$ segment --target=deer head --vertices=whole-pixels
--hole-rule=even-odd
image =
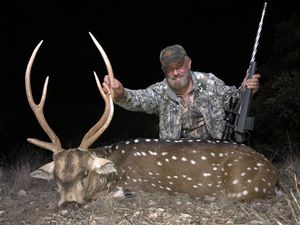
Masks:
[[[99,158],[94,152],[89,151],[89,147],[95,142],[108,126],[112,119],[114,110],[113,103],[113,94],[104,94],[100,83],[95,71],[94,74],[98,88],[105,102],[105,109],[103,114],[97,123],[85,134],[79,147],[66,150],[62,148],[60,140],[46,121],[43,110],[46,98],[49,77],[46,78],[40,102],[36,105],[32,93],[30,78],[31,80],[31,69],[37,53],[43,41],[41,41],[36,47],[33,52],[28,63],[25,76],[25,86],[28,102],[36,117],[40,125],[51,141],[47,142],[32,138],[26,139],[31,143],[41,148],[49,150],[53,152],[53,161],[43,166],[37,170],[31,173],[32,177],[50,180],[54,178],[57,184],[60,197],[59,206],[66,202],[73,202],[82,203],[93,196],[98,190],[106,187],[106,181],[108,177],[116,172],[115,165],[112,161],[103,158]],[[93,35],[89,33],[93,41],[103,57],[111,82],[113,82],[114,77],[111,65],[105,52]]]

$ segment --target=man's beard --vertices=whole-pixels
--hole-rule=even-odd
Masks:
[[[187,74],[181,74],[175,79],[173,79],[169,77],[166,77],[166,80],[171,90],[175,92],[175,94],[180,94],[187,89],[190,81],[190,76]]]

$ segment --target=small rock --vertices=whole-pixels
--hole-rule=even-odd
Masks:
[[[6,213],[4,210],[0,210],[0,216]]]
[[[166,219],[171,217],[171,214],[166,212],[165,211],[162,215],[163,218]]]
[[[61,210],[58,212],[62,215],[67,215],[68,214],[68,210]]]
[[[18,193],[18,196],[24,197],[28,196],[27,195],[26,191],[22,190],[21,189]]]
[[[148,216],[148,218],[153,219],[157,219],[158,217],[157,213],[150,213]]]

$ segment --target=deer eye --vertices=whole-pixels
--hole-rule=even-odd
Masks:
[[[86,170],[83,175],[83,178],[87,177],[89,174],[89,170]]]

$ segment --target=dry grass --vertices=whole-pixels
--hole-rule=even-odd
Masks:
[[[294,156],[287,157],[283,162],[274,165],[280,170],[280,178],[282,189],[284,193],[280,196],[265,200],[256,201],[249,203],[231,202],[224,199],[211,199],[195,200],[183,195],[172,196],[160,193],[142,193],[132,198],[121,199],[117,200],[104,195],[99,194],[98,199],[80,208],[76,208],[58,211],[56,207],[58,200],[58,196],[55,191],[55,183],[41,180],[31,179],[29,175],[31,171],[46,162],[45,157],[40,155],[36,150],[30,151],[24,147],[23,152],[31,152],[28,154],[18,155],[18,159],[14,164],[6,165],[2,161],[0,169],[0,224],[10,225],[19,224],[75,224],[136,225],[150,224],[161,225],[207,224],[212,225],[222,224],[273,225],[295,225],[300,224],[300,181],[299,183],[300,170],[299,166],[300,161],[300,157]]]

